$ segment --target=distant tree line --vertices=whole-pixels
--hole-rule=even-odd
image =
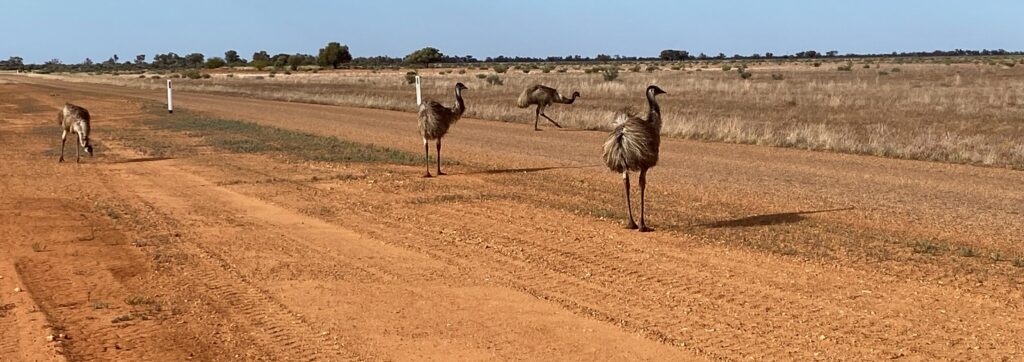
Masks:
[[[661,51],[657,57],[644,57],[598,54],[593,57],[577,55],[539,57],[506,56],[501,55],[480,60],[470,55],[461,56],[445,55],[438,48],[426,47],[412,52],[402,58],[383,56],[353,58],[347,45],[331,41],[315,55],[281,53],[273,55],[264,50],[254,52],[249,60],[242,58],[235,49],[224,52],[223,57],[217,56],[207,58],[203,53],[191,53],[183,56],[172,52],[153,55],[149,63],[145,54],[137,54],[133,60],[123,60],[116,54],[99,63],[88,58],[77,64],[66,64],[58,59],[52,59],[41,64],[26,64],[22,57],[12,56],[6,60],[0,60],[0,70],[57,71],[124,71],[157,69],[214,68],[250,66],[260,70],[267,68],[296,70],[303,66],[316,66],[335,69],[348,66],[367,67],[396,66],[427,66],[431,64],[493,62],[504,63],[560,62],[678,61],[693,60],[755,59],[795,59],[885,57],[985,56],[999,56],[1024,55],[1024,51],[990,50],[937,50],[929,52],[899,52],[872,54],[858,54],[850,53],[841,55],[834,49],[823,53],[816,50],[808,50],[786,55],[777,55],[770,52],[727,56],[723,52],[713,56],[702,53],[694,55],[685,50],[667,49]]]

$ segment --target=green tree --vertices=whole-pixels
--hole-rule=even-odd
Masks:
[[[236,50],[229,50],[224,53],[224,61],[229,64],[240,63],[240,58]]]
[[[206,61],[205,66],[207,68],[212,69],[224,67],[226,63],[225,59],[218,57],[212,57]]]
[[[205,58],[203,54],[199,53],[192,53],[184,57],[185,66],[190,67],[196,67],[201,66],[204,62]]]
[[[290,69],[294,71],[298,69],[299,66],[303,65],[305,60],[305,56],[300,54],[295,54],[288,57],[287,63]]]
[[[318,64],[323,67],[331,66],[333,69],[337,69],[342,64],[353,61],[348,46],[335,42],[329,42],[326,47],[320,49],[317,59]]]
[[[442,60],[444,56],[438,49],[431,47],[426,47],[408,54],[404,59],[403,62],[410,64],[419,64],[424,65]]]
[[[254,62],[257,61],[265,61],[269,62],[270,60],[270,56],[267,51],[263,50],[262,51],[254,52],[252,59]]]
[[[689,58],[689,53],[684,50],[679,50],[667,49],[660,52],[659,58],[663,60],[676,61],[685,60]]]

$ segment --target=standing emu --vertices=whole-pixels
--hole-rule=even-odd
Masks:
[[[67,102],[57,116],[57,123],[62,126],[61,147],[61,154],[58,162],[64,162],[64,148],[68,134],[73,132],[77,135],[79,147],[76,147],[76,163],[80,161],[80,153],[81,149],[85,150],[87,154],[91,157],[93,153],[93,149],[89,139],[91,117],[88,111],[84,108],[68,103]]]
[[[441,170],[441,139],[448,131],[449,127],[458,121],[466,110],[466,107],[461,94],[462,90],[468,89],[462,82],[455,84],[455,104],[453,108],[448,108],[435,101],[425,101],[420,105],[418,115],[418,127],[424,143],[426,172],[423,177],[431,177],[429,161],[429,151],[428,140],[436,140],[437,156],[437,176],[446,175]]]
[[[622,173],[625,185],[625,190],[629,220],[625,228],[630,229],[638,229],[633,217],[630,198],[630,190],[629,171],[639,171],[640,203],[640,217],[639,232],[653,231],[645,225],[644,207],[647,170],[656,165],[659,156],[660,132],[662,121],[660,108],[655,97],[660,94],[667,93],[653,85],[647,88],[646,95],[649,107],[649,111],[646,119],[642,119],[632,114],[628,110],[621,112],[616,115],[614,130],[603,145],[603,158],[606,164],[611,171]]]
[[[537,84],[529,86],[522,92],[517,101],[518,108],[526,108],[532,105],[536,105],[535,120],[534,130],[539,132],[538,123],[541,115],[559,128],[562,128],[559,124],[549,117],[544,112],[545,108],[553,103],[572,104],[580,95],[578,91],[574,91],[571,98],[566,98],[559,94],[556,89]]]

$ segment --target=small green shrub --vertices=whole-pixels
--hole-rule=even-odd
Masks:
[[[503,85],[503,81],[499,76],[495,74],[491,74],[486,77],[486,82],[491,85],[496,85],[498,86]]]
[[[784,76],[781,74],[777,73],[773,73],[770,77],[774,80],[784,80]]]
[[[724,65],[721,67],[722,71],[728,71],[732,70],[732,66],[727,64],[728,65]]]
[[[476,74],[476,78],[480,79],[484,79],[488,77],[487,76],[486,74],[480,73],[481,74]]]
[[[181,73],[180,77],[191,79],[199,79],[203,76],[202,75],[198,70],[194,69],[190,69]]]
[[[901,72],[901,69],[897,67],[896,68],[892,68],[891,71],[893,73],[897,73]]]
[[[847,63],[847,64],[839,66],[837,68],[838,71],[852,71],[853,64],[851,63]]]
[[[416,79],[417,74],[418,73],[414,71],[410,71],[405,74],[404,78],[408,85],[409,84],[414,84]]]
[[[507,65],[502,64],[498,64],[493,67],[494,71],[499,74],[503,74],[507,72],[509,68]]]
[[[647,72],[653,72],[661,69],[658,66],[654,65],[648,65],[646,69]]]
[[[871,65],[869,64],[865,64],[861,67],[864,69],[870,69],[871,67]]]
[[[878,75],[882,76],[886,76],[889,75],[889,72],[885,71],[880,71],[879,70]]]
[[[201,78],[205,79],[209,79],[213,77],[211,75],[207,73],[203,73],[201,76]]]
[[[964,257],[973,257],[977,255],[976,251],[972,248],[968,246],[964,246],[959,249],[959,254]]]
[[[823,64],[821,62],[817,62],[817,61],[812,64],[813,67],[819,67]]]
[[[617,78],[619,74],[619,70],[617,66],[607,66],[602,71],[602,76],[605,81],[613,81]]]
[[[566,68],[558,68],[557,71],[559,73],[566,73],[568,69]]]
[[[639,72],[641,71],[641,67],[638,63],[631,68],[632,73],[633,72]]]
[[[745,80],[751,78],[752,76],[752,74],[750,72],[744,71],[740,73],[740,77]]]
[[[460,69],[458,72],[458,74],[466,74],[466,70],[464,69]]]

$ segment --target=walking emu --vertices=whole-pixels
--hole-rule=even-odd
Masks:
[[[629,171],[639,171],[640,201],[640,217],[639,232],[646,232],[653,230],[646,226],[644,211],[646,176],[648,169],[655,166],[658,161],[662,121],[660,108],[655,97],[666,92],[656,86],[652,85],[647,88],[646,95],[649,107],[649,111],[646,119],[642,119],[632,114],[628,110],[616,114],[614,130],[603,145],[603,159],[610,170],[622,173],[624,181],[629,220],[624,228],[631,229],[639,228],[634,221],[630,199],[630,190]]]
[[[84,108],[68,103],[66,103],[57,116],[57,123],[62,126],[61,147],[61,154],[58,162],[64,162],[64,148],[68,134],[73,132],[77,135],[79,147],[76,147],[76,162],[80,162],[80,152],[83,148],[90,157],[93,153],[93,149],[89,139],[91,117],[88,111]]]
[[[449,127],[458,121],[466,110],[466,107],[461,94],[462,90],[468,89],[462,82],[455,84],[455,104],[453,108],[448,108],[435,101],[425,101],[420,105],[418,115],[418,127],[424,143],[426,172],[423,177],[431,177],[429,161],[429,151],[428,140],[436,140],[437,156],[437,176],[446,175],[441,170],[441,139],[448,131]]]
[[[526,108],[532,105],[536,105],[535,119],[535,123],[534,127],[535,131],[539,131],[538,124],[541,115],[559,128],[562,128],[559,124],[549,117],[544,112],[545,108],[553,103],[572,104],[580,95],[578,91],[574,91],[571,98],[566,98],[559,94],[556,89],[537,84],[533,84],[528,87],[522,92],[517,101],[518,108]]]

